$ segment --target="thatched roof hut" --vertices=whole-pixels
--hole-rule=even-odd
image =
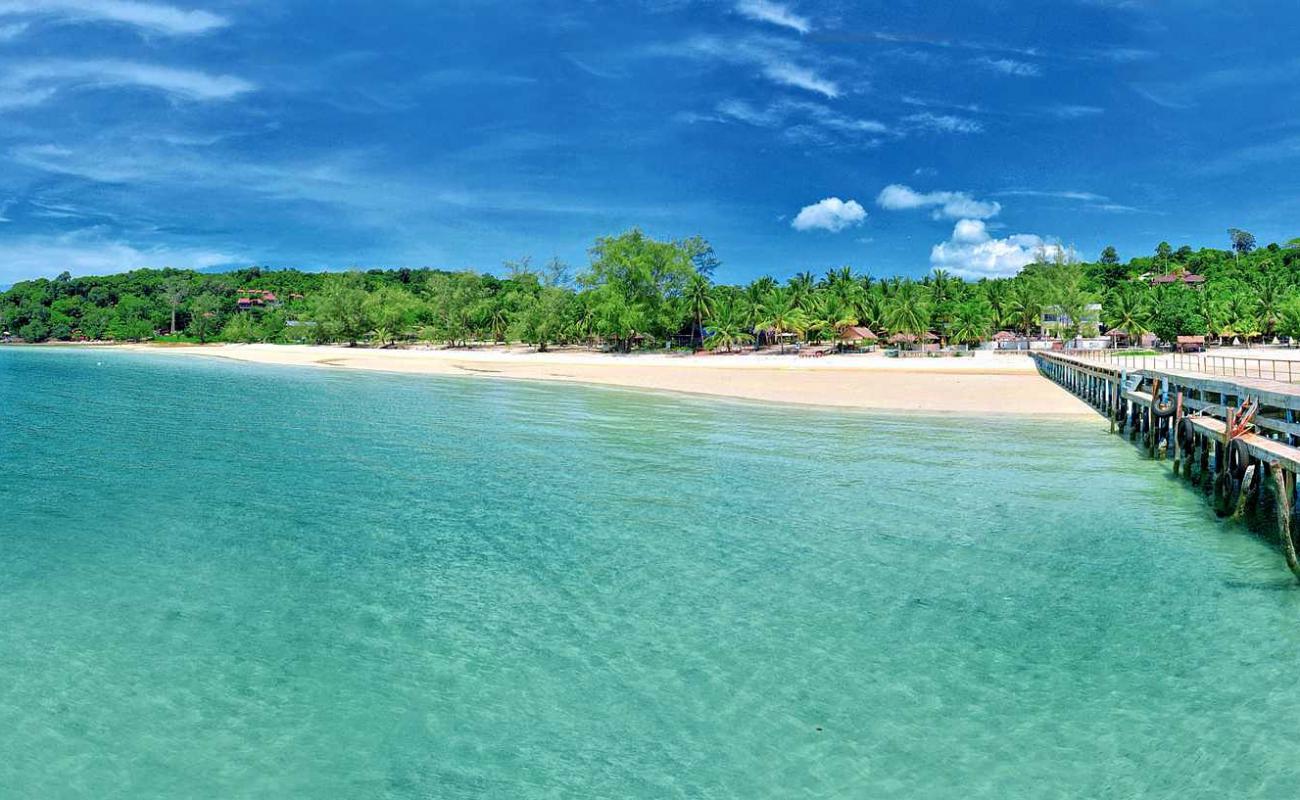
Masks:
[[[888,341],[893,344],[913,344],[917,342],[917,337],[915,334],[899,332],[892,335]],[[922,338],[926,342],[938,341],[939,337],[932,333],[926,332]]]
[[[839,336],[839,340],[845,342],[868,341],[875,341],[879,338],[870,328],[863,326],[852,326],[843,330]]]

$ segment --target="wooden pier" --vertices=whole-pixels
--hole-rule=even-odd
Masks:
[[[1103,356],[1035,353],[1038,371],[1089,403],[1111,421],[1111,430],[1137,440],[1153,459],[1170,459],[1175,472],[1209,491],[1218,514],[1240,517],[1249,513],[1261,518],[1271,507],[1287,567],[1300,579],[1299,542],[1292,529],[1297,501],[1297,475],[1300,471],[1300,385],[1266,378],[1225,376],[1147,363],[1138,368]]]

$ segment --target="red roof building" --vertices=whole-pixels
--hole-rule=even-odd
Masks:
[[[1205,277],[1198,274],[1190,273],[1170,273],[1154,277],[1151,281],[1151,285],[1161,285],[1174,284],[1181,281],[1184,285],[1193,286],[1199,286],[1205,282]]]

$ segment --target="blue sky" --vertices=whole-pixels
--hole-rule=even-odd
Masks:
[[[0,283],[68,270],[80,274],[147,266],[272,265],[314,269],[402,265],[495,270],[508,258],[561,259],[582,266],[592,239],[638,225],[657,237],[709,237],[723,262],[718,278],[732,281],[847,265],[875,275],[923,273],[937,265],[971,277],[1013,273],[1039,247],[1074,246],[1088,258],[1111,242],[1125,255],[1145,254],[1159,241],[1225,247],[1227,226],[1247,227],[1263,242],[1300,236],[1300,8],[1295,3],[1128,0],[968,0],[962,3],[747,0],[275,2],[271,0],[0,0]]]

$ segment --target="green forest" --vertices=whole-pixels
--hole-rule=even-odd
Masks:
[[[557,261],[535,266],[528,258],[505,263],[500,275],[407,268],[333,273],[253,268],[217,273],[152,268],[99,277],[60,277],[20,282],[0,295],[0,328],[7,338],[33,342],[50,340],[325,343],[384,346],[416,341],[461,346],[492,342],[523,342],[542,350],[552,345],[587,344],[622,351],[670,346],[730,350],[777,340],[834,341],[852,326],[867,326],[879,335],[933,333],[949,344],[975,344],[1002,330],[1069,337],[1097,335],[1086,308],[1101,303],[1100,325],[1135,337],[1150,332],[1167,342],[1182,334],[1253,339],[1300,336],[1300,239],[1259,247],[1250,233],[1232,228],[1226,249],[1178,247],[1162,242],[1150,254],[1123,259],[1109,246],[1093,262],[1067,257],[1041,258],[1011,278],[969,282],[937,269],[922,278],[876,278],[842,266],[819,274],[800,272],[784,280],[764,276],[742,287],[712,280],[720,261],[706,239],[659,241],[637,230],[598,239],[590,250],[590,263],[578,272]],[[1044,332],[1045,310],[1070,321]],[[1171,275],[1179,279],[1153,283],[1152,278]]]

